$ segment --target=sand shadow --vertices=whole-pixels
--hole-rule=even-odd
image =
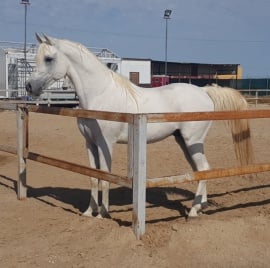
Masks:
[[[28,185],[27,196],[30,198],[34,198],[53,207],[59,207],[66,211],[76,214],[80,214],[85,211],[88,206],[90,195],[90,190],[76,188],[56,187],[43,187],[35,188]],[[148,189],[146,195],[147,209],[161,207],[171,210],[175,210],[179,212],[179,216],[175,217],[167,217],[163,213],[162,217],[156,220],[148,220],[147,223],[152,223],[175,220],[177,218],[186,217],[188,208],[183,203],[187,201],[191,201],[194,197],[194,193],[188,190],[172,187],[157,187]],[[270,183],[266,185],[260,185],[242,188],[227,192],[209,195],[210,207],[204,214],[210,215],[240,208],[246,208],[266,205],[270,203],[270,199],[256,202],[241,203],[228,207],[217,207],[214,201],[211,207],[211,199],[222,196],[229,196],[233,193],[236,194],[242,192],[249,192],[270,187]],[[109,211],[112,213],[123,212],[128,212],[132,213],[132,190],[125,187],[119,187],[110,190],[110,205],[115,208]],[[14,179],[0,174],[0,186],[5,187],[16,192],[16,187],[17,181]],[[122,226],[127,226],[131,225],[131,222],[122,221],[118,218],[112,218]],[[179,196],[174,200],[168,200],[168,194],[173,194]],[[71,205],[71,209],[67,207]]]

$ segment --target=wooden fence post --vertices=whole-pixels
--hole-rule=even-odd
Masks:
[[[25,154],[28,148],[28,112],[25,108],[19,107],[18,106],[17,113],[17,145],[18,167],[18,172],[17,193],[17,198],[21,200],[26,198],[27,197],[26,176],[26,161]]]
[[[129,172],[128,176],[132,176],[133,180],[133,230],[137,239],[140,239],[145,232],[145,213],[146,191],[146,153],[147,119],[146,115],[134,115],[134,119],[133,126],[131,123],[129,126]]]

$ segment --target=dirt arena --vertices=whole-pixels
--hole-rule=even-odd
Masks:
[[[85,218],[80,215],[88,205],[90,183],[87,177],[34,162],[28,161],[27,179],[29,199],[19,202],[16,197],[17,164],[15,156],[0,151],[0,267],[139,267],[269,267],[270,257],[270,181],[268,172],[259,174],[251,178],[235,177],[215,180],[208,182],[209,206],[198,219],[186,222],[185,211],[190,208],[197,183],[187,183],[169,187],[155,188],[147,190],[146,232],[141,241],[136,240],[132,231],[132,199],[130,190],[113,185],[110,194],[110,212],[112,219]],[[81,164],[89,165],[83,139],[77,128],[75,118],[35,114],[30,113],[30,151]],[[171,137],[165,141],[147,146],[147,171],[149,177],[182,174],[190,170],[180,150]],[[205,150],[212,168],[236,166],[230,134],[222,122],[215,122],[207,136]],[[270,119],[251,120],[251,125],[256,163],[270,162]],[[14,112],[0,112],[0,144],[16,146],[16,116]],[[116,145],[114,149],[113,162],[113,173],[126,174],[126,145]],[[269,109],[268,105],[259,108]]]

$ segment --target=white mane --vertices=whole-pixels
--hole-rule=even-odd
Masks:
[[[135,89],[135,85],[132,83],[125,77],[111,70],[110,70],[112,77],[116,85],[123,89],[128,93],[129,93],[135,101],[137,105],[137,97],[138,93]]]

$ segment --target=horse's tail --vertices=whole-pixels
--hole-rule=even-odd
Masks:
[[[251,135],[250,130],[249,123],[247,119],[238,119],[234,120],[229,120],[227,121],[232,133],[232,135],[236,156],[239,161],[241,165],[249,164],[253,162],[253,153],[251,141]],[[248,109],[248,104],[245,98],[241,94],[241,93],[231,88],[225,88],[214,85],[210,86],[205,86],[206,91],[211,98],[214,104],[215,111],[239,111]]]

